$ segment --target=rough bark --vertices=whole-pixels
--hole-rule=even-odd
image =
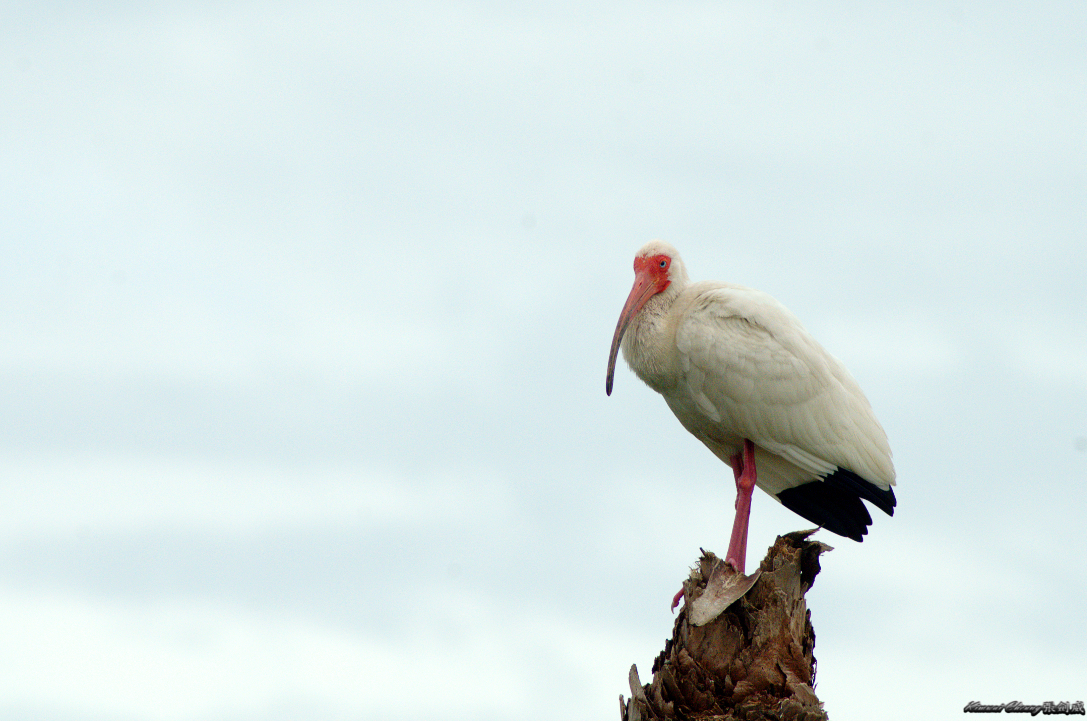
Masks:
[[[675,620],[673,635],[654,662],[652,684],[642,685],[635,665],[630,670],[631,699],[620,698],[622,721],[824,721],[828,718],[814,692],[816,663],[813,653],[815,638],[804,596],[820,570],[819,555],[831,547],[807,538],[815,531],[801,531],[778,537],[760,566],[760,575],[745,595],[708,615],[699,611],[700,597],[712,598],[722,583],[731,583],[736,574],[712,553],[705,552],[684,586],[686,602]],[[690,621],[693,606],[698,623]]]

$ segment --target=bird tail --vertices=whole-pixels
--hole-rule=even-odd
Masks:
[[[861,542],[872,522],[872,518],[862,499],[867,500],[888,515],[892,515],[897,502],[892,488],[883,490],[850,471],[841,468],[824,478],[781,491],[776,495],[784,506],[806,519],[836,534]]]

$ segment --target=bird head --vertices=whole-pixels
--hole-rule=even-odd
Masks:
[[[679,286],[686,284],[687,275],[678,253],[670,244],[655,239],[643,246],[637,253],[634,260],[635,281],[622,311],[615,330],[609,356],[606,384],[606,391],[609,396],[612,390],[615,365],[622,338],[632,320],[636,317],[651,298],[663,292],[675,283]]]

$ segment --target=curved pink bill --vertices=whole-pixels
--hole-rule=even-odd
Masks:
[[[635,282],[624,306],[617,324],[610,349],[606,381],[606,393],[610,396],[613,386],[613,377],[618,354],[622,338],[634,316],[640,311],[649,298],[662,290],[648,273],[638,272],[636,276]]]

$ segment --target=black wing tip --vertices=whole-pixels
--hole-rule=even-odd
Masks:
[[[861,543],[872,522],[872,518],[862,499],[866,500],[892,517],[897,503],[893,488],[881,489],[848,470],[839,468],[827,477],[785,490],[776,495],[782,504],[804,518],[834,533]]]

